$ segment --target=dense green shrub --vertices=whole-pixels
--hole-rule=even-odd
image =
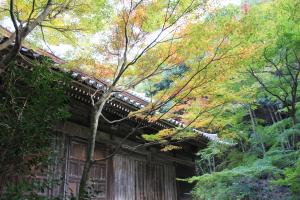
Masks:
[[[296,199],[300,197],[300,164],[299,151],[297,155],[298,159],[295,164],[290,167],[284,169],[284,178],[279,179],[273,182],[276,183],[274,184],[286,186],[290,187],[294,195],[295,200]],[[286,158],[286,161],[290,160],[288,159],[290,158]]]
[[[293,135],[299,135],[299,124],[292,126],[289,122],[289,118],[269,126],[260,128],[259,131],[262,135],[272,134],[272,138],[264,140],[264,145],[268,148],[263,158],[260,158],[260,152],[253,148],[256,144],[254,139],[247,141],[249,142],[247,151],[241,151],[240,146],[226,148],[210,144],[208,148],[201,151],[198,155],[202,157],[196,164],[202,165],[201,169],[205,169],[203,161],[214,156],[217,161],[215,171],[211,171],[206,168],[205,173],[201,173],[197,176],[188,180],[196,182],[196,185],[193,191],[193,195],[194,199],[213,199],[217,200],[236,199],[299,199],[300,183],[300,172],[299,145],[293,146],[290,139]]]
[[[56,124],[69,116],[68,107],[68,99],[65,86],[68,82],[68,78],[64,74],[53,71],[48,67],[52,64],[49,61],[45,60],[40,63],[34,63],[31,70],[18,67],[14,65],[9,68],[1,78],[3,83],[0,93],[0,170],[1,182],[5,184],[6,197],[17,197],[14,199],[23,199],[16,196],[24,194],[25,194],[29,186],[37,186],[32,184],[24,177],[32,173],[32,168],[46,169],[51,158],[55,153],[51,147],[54,138],[53,129]],[[31,194],[34,195],[32,191],[38,191],[41,186],[31,189]]]
[[[264,195],[269,198],[281,199],[274,196],[278,196],[277,191],[280,191],[279,197],[283,198],[283,197],[287,198],[289,195],[289,189],[285,187],[275,186],[269,181],[281,177],[283,171],[272,164],[274,158],[270,157],[266,157],[263,159],[257,159],[255,162],[230,169],[226,169],[220,172],[215,172],[210,174],[206,174],[190,179],[190,181],[196,181],[196,186],[193,193],[195,199],[217,199],[215,200],[224,199],[266,199],[260,196]]]

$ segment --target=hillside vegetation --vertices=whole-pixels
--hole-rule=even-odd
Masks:
[[[240,17],[235,11],[233,16],[247,25],[247,29],[239,35],[239,40],[243,35],[244,39],[239,42],[255,46],[250,57],[239,62],[239,68],[234,71],[228,79],[215,86],[214,101],[222,101],[226,98],[226,102],[222,108],[206,114],[207,123],[203,123],[203,127],[216,131],[224,138],[232,141],[232,145],[226,145],[218,143],[211,143],[208,147],[198,153],[197,165],[198,175],[188,180],[197,184],[192,192],[195,199],[216,199],[220,200],[233,199],[300,199],[300,130],[299,91],[298,87],[300,60],[299,48],[300,44],[300,23],[299,1],[267,1],[263,3],[248,3],[247,13]],[[223,11],[230,8],[226,7]]]

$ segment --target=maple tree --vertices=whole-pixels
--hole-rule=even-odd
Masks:
[[[226,103],[224,107],[220,107],[216,111],[203,114],[195,123],[196,127],[212,130],[220,131],[227,125],[231,123],[231,126],[236,125],[236,121],[231,121],[220,114],[224,110],[238,110],[240,107],[245,113],[249,112],[247,107],[251,106],[255,109],[258,99],[268,96],[274,101],[279,101],[287,110],[295,124],[295,110],[297,95],[297,90],[298,56],[298,43],[297,34],[298,26],[297,22],[298,18],[294,11],[290,11],[288,6],[283,6],[281,1],[274,3],[268,3],[255,5],[246,13],[238,8],[233,8],[226,7],[219,12],[219,18],[225,27],[220,28],[223,30],[231,27],[235,32],[230,40],[240,45],[235,50],[239,56],[233,56],[222,64],[226,71],[222,71],[216,72],[219,78],[209,84],[205,92],[208,99],[206,107],[213,106],[218,103]],[[196,115],[197,109],[189,109],[190,118]],[[297,6],[294,1],[290,1],[288,5],[292,5]],[[270,9],[270,5],[275,5],[275,9]],[[282,9],[286,16],[278,11]],[[262,17],[262,12],[266,13],[266,17]],[[219,20],[216,14],[214,20]],[[294,31],[289,31],[293,29],[287,28],[292,26]],[[269,21],[272,18],[277,22]],[[240,118],[245,114],[241,113]],[[254,25],[253,21],[257,22]],[[294,106],[294,111],[291,110]]]
[[[184,3],[180,1],[171,2],[171,1],[150,2],[138,1],[129,1],[128,4],[122,4],[117,12],[116,17],[112,26],[110,35],[105,42],[107,45],[100,44],[99,51],[111,64],[111,71],[110,82],[98,100],[94,99],[97,94],[97,90],[91,95],[92,107],[90,133],[88,145],[88,154],[80,184],[79,198],[83,199],[86,193],[86,190],[89,171],[94,162],[93,158],[99,118],[101,117],[110,123],[114,123],[119,122],[133,115],[132,113],[125,118],[113,121],[109,121],[102,113],[104,107],[106,103],[114,94],[134,88],[142,82],[152,78],[173,66],[167,63],[179,63],[174,60],[176,52],[174,43],[181,37],[177,30],[178,23],[185,17],[201,5],[203,1],[188,1]],[[151,103],[145,108],[137,112],[141,113],[147,113],[144,118],[157,109],[162,106],[162,101],[155,104]],[[143,127],[137,125],[126,138],[127,138]]]
[[[213,80],[222,61],[238,54],[235,50],[237,44],[228,42],[228,38],[232,33],[228,30],[221,30],[218,32],[213,32],[213,28],[208,31],[206,35],[196,35],[196,28],[191,28],[193,23],[185,23],[188,21],[198,20],[200,13],[205,14],[207,3],[206,1],[153,1],[148,2],[140,1],[130,1],[126,4],[122,4],[117,8],[115,17],[112,24],[109,28],[107,36],[103,38],[99,45],[95,44],[92,46],[90,51],[97,50],[97,55],[101,55],[102,62],[109,66],[107,77],[109,81],[99,97],[98,96],[99,90],[91,91],[90,95],[92,103],[91,119],[90,124],[90,134],[88,144],[88,154],[80,184],[79,198],[84,198],[87,193],[87,182],[89,178],[89,170],[95,161],[93,157],[98,127],[99,120],[102,119],[111,124],[118,123],[131,117],[136,117],[153,122],[172,117],[184,105],[186,100],[197,94],[200,89],[205,87]],[[105,117],[102,111],[105,105],[113,96],[128,90],[140,87],[146,89],[146,83],[154,84],[160,81],[161,75],[177,68],[184,63],[188,67],[184,75],[180,80],[177,75],[170,75],[169,77],[172,82],[172,86],[151,94],[149,104],[136,112],[132,112],[124,118],[111,121]],[[159,141],[152,141],[152,144],[160,143],[169,136],[173,138],[185,135],[182,131],[171,130],[167,133],[158,133],[161,137]],[[139,123],[125,138],[125,139],[135,134],[138,130],[144,127]],[[163,150],[170,150],[178,147],[175,145],[168,145],[167,142]],[[113,156],[121,146],[121,142],[115,149],[113,153],[102,159],[107,159]],[[198,29],[205,29],[206,23],[199,25]],[[201,40],[204,42],[197,45],[192,45],[197,40]],[[190,39],[189,34],[195,34],[194,39]],[[156,111],[163,109],[165,110],[160,113]]]

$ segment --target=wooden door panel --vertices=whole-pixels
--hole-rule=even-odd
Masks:
[[[77,141],[72,141],[71,143],[70,154],[70,158],[72,158],[78,160],[82,160],[82,161],[86,160],[86,157],[87,145],[83,143],[75,142]]]
[[[69,197],[78,195],[80,181],[83,170],[86,157],[87,146],[85,143],[76,141],[71,141],[70,148],[70,155],[68,159],[68,166],[67,175],[68,179],[67,188],[67,196]],[[91,199],[96,200],[102,200],[106,199],[107,172],[107,166],[106,161],[97,161],[92,167],[90,171],[90,178],[92,194]],[[99,159],[106,157],[106,147],[101,145],[95,147],[94,158]]]

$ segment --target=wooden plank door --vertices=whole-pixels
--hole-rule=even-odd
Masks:
[[[67,184],[66,182],[67,188],[67,198],[74,196],[75,198],[78,194],[81,176],[83,171],[84,165],[86,158],[87,144],[73,139],[70,143],[70,148],[67,168]],[[107,171],[106,173],[107,167],[106,161],[99,161],[93,165],[90,172],[91,192],[91,199],[96,200],[102,200],[106,199]],[[97,145],[95,149],[95,153],[94,158],[96,159],[100,159],[106,156],[106,147],[103,145]]]

